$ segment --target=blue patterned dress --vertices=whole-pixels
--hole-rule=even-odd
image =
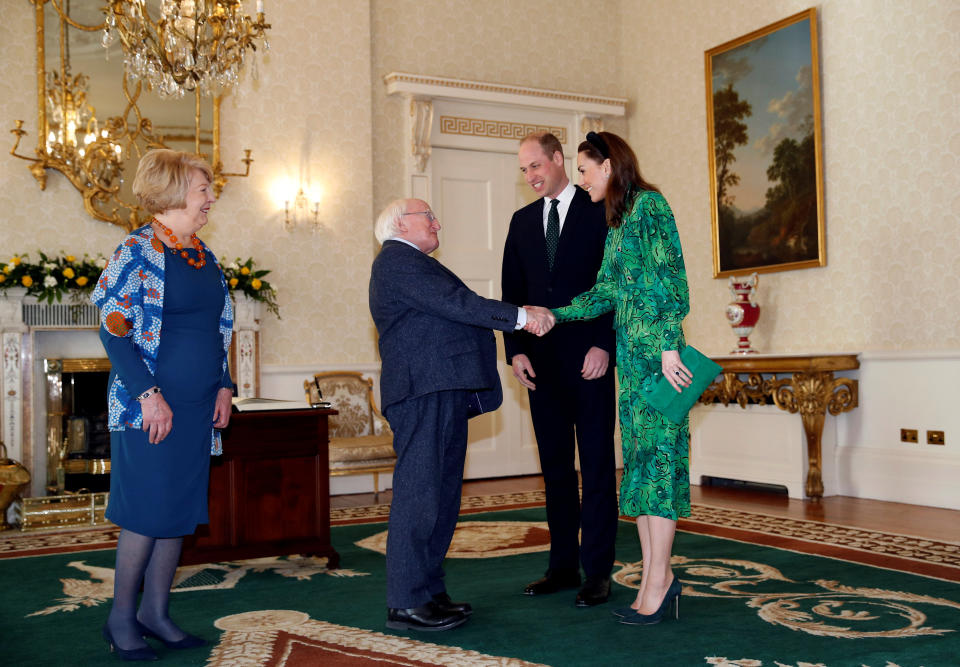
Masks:
[[[680,243],[672,211],[663,196],[653,191],[643,191],[636,195],[620,226],[609,230],[602,263],[595,286],[572,300],[571,305],[553,310],[559,322],[593,318],[615,310],[619,393],[618,402],[624,464],[620,495],[621,512],[628,516],[651,515],[672,519],[690,515],[689,466],[689,419],[678,426],[647,405],[640,388],[661,368],[661,351],[682,350],[685,344],[681,323],[689,311],[688,287]]]
[[[139,534],[155,537],[173,537],[194,533],[197,524],[208,522],[207,500],[214,402],[220,388],[232,386],[225,364],[224,338],[220,327],[225,297],[219,265],[210,260],[198,271],[182,258],[167,251],[163,282],[162,327],[156,352],[156,374],[151,373],[132,337],[120,337],[101,327],[100,336],[113,366],[110,385],[117,376],[133,396],[157,384],[173,413],[173,430],[159,443],[150,445],[146,432],[137,427],[111,431],[111,492],[106,517],[115,524]],[[196,252],[189,248],[192,257],[196,258]]]

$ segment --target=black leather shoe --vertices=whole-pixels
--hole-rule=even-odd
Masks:
[[[453,602],[448,593],[442,592],[432,596],[433,601],[445,612],[459,612],[468,616],[472,614],[472,607],[469,603],[463,602]]]
[[[123,649],[117,646],[107,625],[102,627],[102,636],[109,645],[110,652],[114,653],[121,659],[125,661],[154,661],[160,659],[153,648],[148,645],[142,647],[131,649]]]
[[[419,607],[403,609],[395,608],[388,608],[387,621],[385,625],[389,628],[399,630],[435,631],[443,631],[452,629],[468,621],[468,616],[461,612],[443,610],[436,602],[432,600]]]
[[[168,648],[173,649],[188,649],[206,645],[208,640],[185,632],[185,637],[179,640],[168,640],[162,637],[142,623],[137,621],[138,628],[141,636],[152,638],[159,640]]]
[[[589,607],[604,603],[609,599],[611,586],[611,581],[609,577],[587,577],[585,583],[580,589],[576,597],[575,604],[578,607]]]
[[[581,582],[579,571],[556,571],[548,570],[544,577],[527,585],[524,590],[524,594],[531,596],[549,594],[562,590],[576,588],[580,586]]]

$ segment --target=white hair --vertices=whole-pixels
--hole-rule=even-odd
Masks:
[[[405,211],[407,199],[396,199],[388,204],[380,213],[375,223],[374,234],[379,243],[383,244],[388,239],[397,237],[400,233],[398,228],[400,221],[402,215]]]

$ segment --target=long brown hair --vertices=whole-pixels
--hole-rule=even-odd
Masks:
[[[610,159],[611,171],[605,197],[606,218],[608,226],[614,228],[619,227],[632,202],[638,191],[648,190],[660,193],[659,188],[645,180],[641,174],[636,155],[627,143],[617,135],[606,131],[597,133],[602,141],[598,142],[599,146],[589,141],[582,141],[578,147],[578,151],[601,165],[606,158]],[[606,149],[607,155],[603,154],[602,149]]]

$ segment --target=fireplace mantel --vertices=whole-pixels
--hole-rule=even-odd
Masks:
[[[38,375],[35,356],[38,332],[82,332],[86,338],[99,327],[99,311],[83,297],[75,302],[68,299],[62,303],[39,303],[36,297],[27,295],[25,288],[13,287],[0,291],[0,350],[2,354],[2,401],[0,405],[0,437],[6,445],[9,457],[19,461],[28,469],[35,480],[45,478],[45,460],[36,453],[36,445],[46,442],[46,434],[36,426],[35,411],[44,409],[43,405],[34,405],[36,388],[42,386],[43,378]],[[262,304],[242,294],[234,295],[234,338],[230,356],[232,373],[241,397],[257,397],[260,383],[260,328]]]

